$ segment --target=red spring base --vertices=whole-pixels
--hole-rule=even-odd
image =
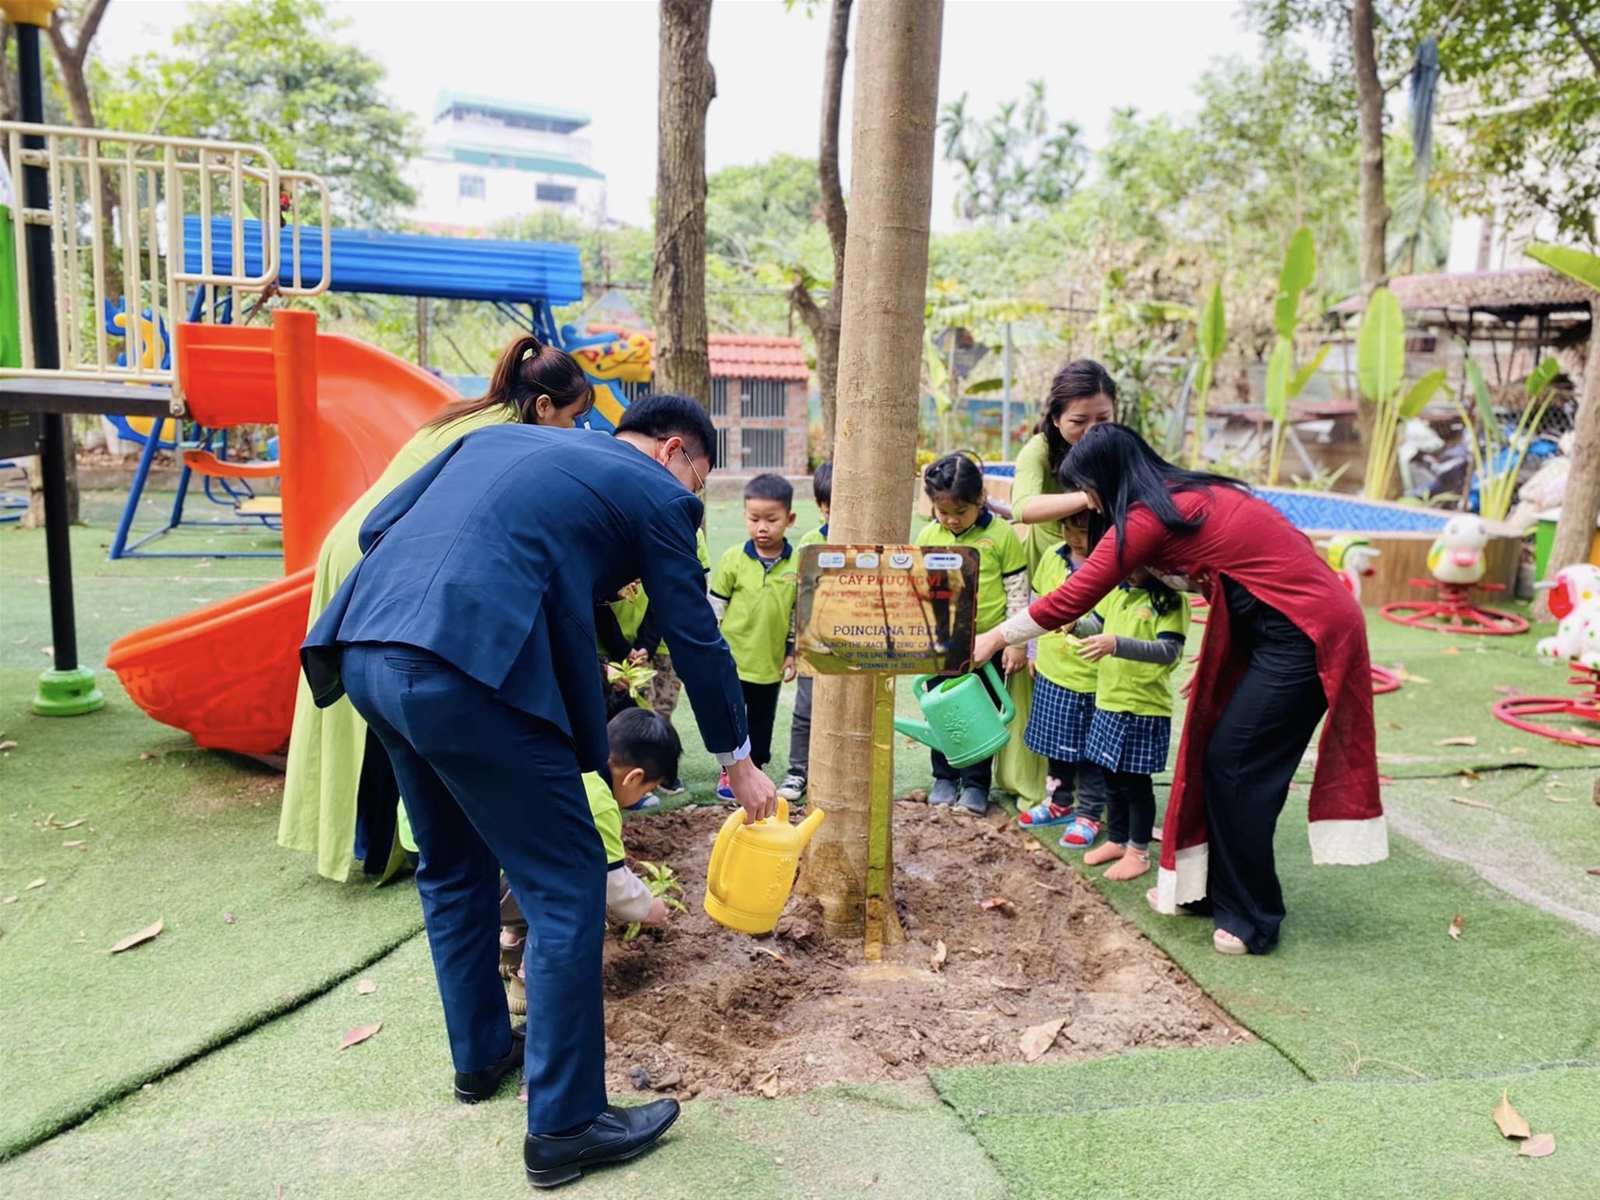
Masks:
[[[1435,600],[1396,602],[1381,606],[1382,615],[1395,623],[1445,633],[1507,636],[1527,632],[1529,621],[1515,613],[1478,606],[1469,601],[1470,586],[1412,579],[1411,586],[1422,588],[1436,588],[1439,594]],[[1478,585],[1484,591],[1504,591],[1503,584]]]
[[[1399,676],[1385,668],[1372,664],[1371,668],[1373,695],[1387,694],[1397,691],[1401,688],[1401,680]]]
[[[1600,669],[1574,666],[1569,683],[1583,690],[1576,696],[1519,696],[1502,699],[1494,704],[1492,711],[1498,719],[1520,730],[1569,744],[1600,747]],[[1586,723],[1590,728],[1559,728],[1538,723],[1530,718],[1557,716]]]

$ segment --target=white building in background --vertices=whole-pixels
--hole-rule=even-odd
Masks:
[[[423,153],[412,169],[419,197],[411,219],[430,232],[480,235],[498,223],[542,209],[552,209],[592,224],[605,220],[605,176],[591,165],[592,145],[588,138],[575,136],[590,124],[589,114],[576,109],[448,91],[439,93],[433,122],[425,136]]]

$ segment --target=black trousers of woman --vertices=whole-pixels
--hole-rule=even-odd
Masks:
[[[1286,910],[1275,866],[1273,842],[1277,820],[1285,804],[1292,778],[1327,707],[1312,641],[1279,612],[1228,581],[1228,596],[1233,638],[1250,649],[1249,666],[1211,734],[1203,766],[1209,845],[1207,890],[1215,925],[1241,939],[1252,953],[1263,953],[1276,943]]]

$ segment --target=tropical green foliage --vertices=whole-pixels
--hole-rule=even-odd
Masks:
[[[1278,482],[1289,423],[1289,402],[1299,396],[1319,369],[1331,348],[1330,344],[1322,345],[1311,360],[1298,370],[1293,366],[1301,297],[1311,287],[1316,275],[1315,245],[1310,229],[1302,226],[1291,238],[1280,275],[1274,313],[1277,338],[1266,371],[1264,404],[1273,427],[1269,453],[1268,483],[1274,485]]]
[[[283,167],[318,173],[329,183],[336,221],[368,227],[392,226],[416,196],[401,172],[421,147],[414,123],[382,93],[383,66],[340,36],[344,23],[331,18],[322,0],[239,0],[235,4],[192,4],[188,20],[173,32],[171,48],[141,55],[118,69],[95,68],[90,79],[101,124],[111,128],[172,135],[236,140],[265,147]]]
[[[1205,443],[1207,407],[1215,368],[1227,346],[1226,317],[1221,284],[1217,283],[1200,315],[1196,330],[1196,416],[1190,458],[1192,468],[1200,467]]]
[[[1360,392],[1375,405],[1375,417],[1369,444],[1364,493],[1370,499],[1386,499],[1396,466],[1395,449],[1400,423],[1405,412],[1418,412],[1445,378],[1442,371],[1425,376],[1402,398],[1401,393],[1405,372],[1405,327],[1399,302],[1389,289],[1381,287],[1374,291],[1363,315],[1357,347]]]
[[[1569,247],[1540,244],[1535,244],[1525,250],[1526,255],[1596,291],[1600,291],[1600,256]]]
[[[1476,477],[1479,481],[1479,513],[1487,520],[1503,520],[1510,511],[1522,463],[1554,396],[1548,391],[1561,367],[1554,357],[1544,357],[1525,382],[1526,402],[1514,427],[1508,434],[1495,409],[1487,382],[1477,364],[1469,357],[1465,363],[1465,371],[1474,399],[1474,408],[1470,409],[1458,400],[1457,406],[1471,435],[1470,440]]]
[[[945,106],[938,119],[943,158],[961,169],[955,206],[956,216],[966,221],[987,220],[1009,223],[1045,214],[1059,208],[1072,196],[1084,177],[1089,157],[1078,126],[1070,121],[1051,122],[1046,108],[1044,80],[1028,81],[1026,98],[1002,103],[992,117],[982,122],[969,112],[967,93]]]

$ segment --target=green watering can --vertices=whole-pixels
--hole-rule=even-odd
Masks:
[[[927,745],[943,754],[953,767],[964,767],[990,758],[1009,741],[1009,726],[1017,713],[1000,674],[991,660],[977,672],[955,677],[917,676],[912,682],[926,722],[897,717],[894,722],[895,730]],[[987,688],[980,674],[986,674],[994,687]],[[937,686],[927,687],[928,682],[937,680]]]

